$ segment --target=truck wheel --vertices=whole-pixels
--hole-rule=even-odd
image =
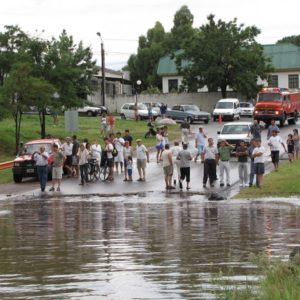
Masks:
[[[121,119],[123,120],[127,119],[126,118],[124,114],[121,114]]]
[[[234,121],[234,113],[231,117],[231,121]]]
[[[207,124],[209,123],[209,120],[205,120],[204,123]]]
[[[21,183],[22,181],[22,177],[23,176],[14,174],[13,177],[15,183]]]
[[[295,125],[297,123],[298,119],[298,114],[299,113],[295,112],[293,118],[288,120],[288,123],[291,125]]]
[[[282,119],[280,119],[280,127],[283,127],[285,123],[286,119],[286,115],[284,113],[284,117],[283,115]]]
[[[92,115],[93,117],[93,112],[92,111],[88,111],[87,114],[87,116],[91,117]]]

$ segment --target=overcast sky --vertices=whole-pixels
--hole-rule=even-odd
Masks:
[[[57,37],[64,28],[69,34],[74,36],[75,41],[83,41],[85,46],[91,46],[95,57],[100,65],[100,40],[96,33],[100,31],[104,41],[106,56],[106,66],[113,69],[119,69],[126,64],[128,58],[131,53],[136,53],[138,37],[142,34],[146,34],[148,29],[153,27],[156,21],[160,21],[167,32],[172,28],[174,13],[183,5],[187,5],[194,16],[194,27],[198,27],[206,22],[206,17],[211,13],[215,15],[217,19],[228,21],[236,17],[238,22],[247,25],[256,25],[262,32],[258,39],[259,43],[268,44],[274,43],[279,39],[286,36],[300,34],[300,0],[277,1],[265,0],[188,0],[184,1],[178,0],[56,0],[2,0],[0,8],[0,27],[2,31],[5,25],[19,25],[23,30],[32,35],[39,35],[43,38]]]

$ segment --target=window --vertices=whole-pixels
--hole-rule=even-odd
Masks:
[[[177,93],[178,87],[178,80],[176,79],[170,79],[168,80],[169,92],[171,92],[176,91]]]
[[[268,79],[268,87],[278,87],[278,75],[270,75]]]
[[[289,88],[299,88],[299,75],[297,74],[291,74],[289,75],[288,76],[288,84]]]

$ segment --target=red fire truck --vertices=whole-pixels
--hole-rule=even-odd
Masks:
[[[288,121],[288,124],[296,124],[300,110],[300,91],[295,91],[286,89],[276,88],[264,88],[258,93],[257,100],[255,107],[254,116],[254,120],[262,121],[269,125],[272,119],[276,120],[280,122],[280,126],[283,126],[286,121]]]

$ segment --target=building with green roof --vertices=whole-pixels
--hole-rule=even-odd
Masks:
[[[274,72],[270,73],[268,83],[259,79],[257,84],[263,84],[270,87],[293,88],[291,89],[299,88],[300,64],[300,47],[292,44],[276,44],[272,45],[264,45],[264,53],[266,57],[269,57],[274,68]],[[161,58],[158,66],[157,73],[162,79],[163,93],[168,93],[172,91],[177,90],[182,83],[183,77],[178,72],[175,60],[169,55]],[[182,66],[186,66],[191,62],[183,61]],[[199,91],[207,91],[206,86]],[[183,51],[180,50],[173,54],[176,55]]]

